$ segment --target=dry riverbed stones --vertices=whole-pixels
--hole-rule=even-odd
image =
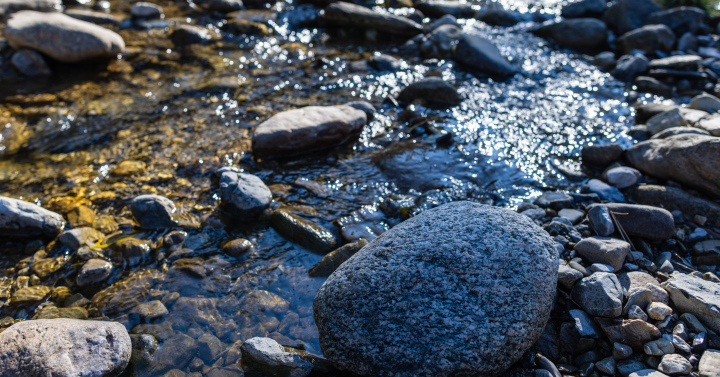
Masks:
[[[369,244],[339,267],[319,290],[314,302],[314,313],[323,353],[335,366],[365,376],[425,376],[492,375],[503,372],[538,339],[548,318],[556,288],[558,259],[554,244],[550,236],[526,217],[505,209],[468,202],[453,202],[425,212],[400,224]]]

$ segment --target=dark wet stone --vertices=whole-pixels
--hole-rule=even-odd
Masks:
[[[614,319],[602,318],[598,318],[597,322],[606,334],[608,338],[611,342],[616,342],[629,345],[638,348],[642,347],[647,342],[660,338],[661,332],[654,326],[644,321],[635,319],[625,320],[618,318]]]
[[[4,357],[0,358],[0,375],[5,376],[41,377],[52,376],[74,377],[87,376],[112,376],[120,374],[128,364],[131,354],[131,341],[126,330],[122,325],[112,322],[79,320],[75,319],[43,319],[20,322],[0,333],[0,351]]]
[[[229,255],[234,257],[238,257],[252,250],[253,246],[251,242],[245,239],[241,238],[227,242],[223,247],[223,252]]]
[[[562,7],[561,14],[564,18],[576,18],[597,16],[602,14],[605,10],[607,6],[607,2],[604,0],[581,0],[567,4]]]
[[[651,54],[657,51],[671,51],[676,41],[676,38],[671,29],[664,25],[649,25],[629,32],[621,36],[617,42],[620,45],[626,54],[633,50],[641,50]]]
[[[345,2],[335,2],[324,9],[324,17],[330,23],[342,27],[353,27],[376,30],[382,33],[404,36],[411,36],[416,35],[422,32],[422,26],[407,18],[393,15],[389,13],[379,13],[365,7]]]
[[[557,279],[557,253],[552,239],[529,219],[512,211],[468,202],[453,202],[424,212],[396,226],[369,244],[338,268],[319,290],[314,302],[314,313],[324,355],[339,368],[367,376],[413,375],[418,376],[448,376],[469,371],[473,373],[494,374],[504,371],[540,336],[550,312]],[[438,318],[463,318],[463,320],[444,320],[442,326],[438,326]],[[497,310],[501,310],[505,315],[487,320]],[[467,301],[468,294],[476,299]]]
[[[622,360],[617,363],[617,370],[621,375],[625,377],[630,376],[632,373],[644,370],[648,367],[644,363],[634,360]]]
[[[155,351],[149,373],[153,374],[178,368],[185,368],[197,353],[199,348],[197,342],[192,338],[184,334],[178,334],[166,340],[159,349]]]
[[[672,96],[673,90],[672,86],[664,83],[652,77],[640,76],[636,77],[634,83],[636,87],[638,92],[649,93],[665,96]]]
[[[361,249],[369,243],[364,239],[360,239],[360,240],[347,244],[325,255],[318,264],[309,271],[309,275],[313,277],[329,277],[338,267]]]
[[[316,224],[291,214],[284,210],[276,210],[271,215],[271,223],[274,229],[284,237],[297,244],[312,251],[323,253],[330,251],[335,248],[336,242],[332,234],[326,229]]]
[[[276,313],[284,313],[288,311],[289,305],[288,301],[273,293],[262,290],[255,290],[246,293],[240,300],[239,306],[243,311],[252,312],[264,312],[266,311]]]
[[[58,238],[58,241],[74,250],[76,250],[83,246],[94,246],[97,242],[105,237],[105,235],[91,227],[82,227],[63,232]]]
[[[279,343],[272,339],[255,337],[244,342],[241,347],[242,357],[243,363],[252,369],[267,375],[282,377],[304,377],[308,375],[313,368],[313,364],[305,360],[298,355],[292,354],[286,351]]]
[[[459,104],[463,100],[454,87],[439,77],[429,77],[418,81],[414,82],[402,90],[398,97],[398,100],[409,103],[417,99],[422,99],[429,103],[446,106],[451,106]]]
[[[0,196],[0,235],[4,236],[19,237],[32,237],[41,236],[54,238],[61,232],[65,224],[63,217],[56,213],[45,209],[32,203]]]
[[[612,75],[618,79],[628,82],[633,81],[635,77],[648,71],[649,61],[644,55],[622,55],[618,61],[614,70],[612,70]]]
[[[165,316],[169,313],[167,309],[163,303],[159,300],[155,300],[147,302],[136,305],[130,313],[136,315],[140,318],[146,322]]]
[[[472,71],[492,76],[505,77],[514,75],[517,71],[500,52],[497,47],[488,40],[478,35],[472,34],[464,34],[454,50],[454,60]]]
[[[574,225],[575,225],[581,222],[585,216],[585,213],[581,211],[572,209],[563,209],[559,211],[558,210],[558,215],[563,218],[567,219],[569,221]]]
[[[614,213],[617,221],[628,235],[635,236],[651,240],[662,240],[671,238],[675,232],[674,221],[670,212],[665,209],[643,205],[608,203],[606,205],[610,211]]]
[[[243,9],[243,2],[240,0],[203,0],[196,2],[200,5],[210,11],[214,11],[222,13],[228,13],[236,11]]]
[[[716,196],[720,196],[720,139],[710,136],[686,134],[662,139],[653,139],[635,145],[627,150],[626,159],[630,165],[645,173],[663,179],[671,179],[701,190]]]
[[[621,240],[605,237],[590,237],[582,240],[575,245],[574,250],[585,259],[592,263],[600,263],[612,266],[615,272],[619,271],[624,264],[625,258],[630,251],[630,244]]]
[[[618,160],[622,156],[623,150],[619,144],[615,143],[611,143],[607,144],[602,144],[586,145],[582,147],[581,154],[583,163],[590,165],[602,167],[606,166]]]
[[[223,206],[235,217],[242,219],[249,220],[257,216],[269,206],[272,200],[272,193],[262,180],[254,175],[240,172],[233,168],[222,168],[220,180],[220,194]]]
[[[615,67],[617,61],[616,57],[614,53],[610,51],[606,51],[598,54],[593,57],[592,63],[600,68],[605,71],[608,71]]]
[[[442,25],[436,28],[431,32],[424,36],[419,46],[420,50],[425,57],[446,59],[452,57],[452,52],[462,35],[462,29],[456,25],[449,24],[447,25]]]
[[[620,315],[622,311],[623,293],[622,287],[614,274],[610,273],[598,272],[580,280],[574,287],[572,293],[573,300],[590,315],[604,317],[616,317]]]
[[[97,12],[88,10],[80,9],[67,9],[64,13],[69,16],[76,19],[92,23],[98,25],[111,25],[116,26],[120,23],[115,17],[109,14],[102,12]]]
[[[225,349],[223,343],[215,336],[211,334],[206,333],[199,337],[197,340],[199,347],[197,355],[208,364],[212,364],[221,354]]]
[[[650,25],[657,24],[662,24],[671,28],[675,34],[679,36],[689,32],[694,34],[698,32],[701,28],[705,27],[704,20],[707,16],[706,12],[696,7],[691,7],[683,6],[653,13],[646,19],[646,24]]]
[[[541,26],[532,32],[539,36],[552,39],[562,46],[575,49],[591,49],[599,47],[606,43],[607,37],[607,27],[602,21],[592,18],[577,18],[573,19],[569,19]]]
[[[588,211],[588,217],[590,224],[595,232],[600,236],[606,237],[611,235],[615,230],[611,215],[607,207],[607,206],[601,204],[592,206]]]
[[[610,29],[614,30],[617,35],[621,35],[632,30],[642,27],[645,23],[646,19],[653,13],[660,11],[660,7],[652,0],[619,0],[610,6],[604,14],[603,19]]]
[[[109,277],[112,270],[112,264],[102,259],[89,259],[82,267],[76,279],[78,286],[86,286],[96,284],[104,281]]]
[[[659,103],[649,103],[636,106],[636,123],[644,123],[648,120],[654,116],[667,111],[672,110],[678,106],[667,105]]]
[[[389,55],[384,54],[376,53],[368,60],[368,64],[373,68],[379,71],[395,72],[402,69],[402,61],[393,57]]]
[[[345,142],[355,135],[359,134],[367,121],[367,116],[364,111],[345,105],[323,107],[317,106],[311,106],[279,113],[264,122],[257,127],[252,139],[252,148],[255,155],[265,157],[297,155],[336,146]]]
[[[177,223],[173,218],[176,208],[173,202],[169,199],[165,197],[156,195],[141,195],[132,200],[131,205],[131,212],[142,228],[152,229],[174,227]]]
[[[41,54],[33,50],[27,49],[23,49],[13,54],[11,62],[15,68],[23,74],[30,77],[45,76],[51,75],[51,72],[44,59]]]
[[[493,26],[499,26],[508,27],[513,26],[522,21],[523,21],[522,15],[520,13],[506,10],[504,9],[489,9],[481,14],[479,17],[479,20]]]
[[[372,104],[368,102],[364,101],[353,101],[345,104],[347,106],[363,111],[366,115],[368,121],[373,120],[376,110]]]
[[[114,253],[113,261],[120,262],[125,261],[128,265],[130,267],[138,265],[149,259],[151,248],[147,241],[140,240],[135,238],[130,238],[121,240],[112,245],[112,249]]]
[[[11,298],[10,297],[9,305],[15,305],[19,306],[26,305],[32,305],[37,303],[41,301],[51,293],[52,288],[45,286],[31,286],[27,287],[21,288],[14,292]]]
[[[414,6],[425,15],[432,18],[439,18],[447,15],[451,15],[457,18],[473,18],[476,12],[469,3],[463,3],[459,1],[445,0],[427,0],[418,3]]]
[[[89,59],[115,57],[124,50],[125,46],[123,39],[117,33],[93,24],[76,19],[60,13],[46,13],[30,11],[21,11],[12,15],[7,21],[4,34],[11,46],[16,50],[27,48],[35,50],[62,62],[76,62]]]
[[[175,27],[170,35],[170,39],[177,45],[184,45],[202,43],[212,39],[212,35],[210,30],[203,27],[191,25],[180,25]]]
[[[539,197],[535,200],[534,204],[544,208],[551,208],[555,210],[560,210],[564,208],[568,208],[572,206],[574,202],[573,198],[569,195],[565,193],[561,192],[556,192],[546,191]]]
[[[593,338],[600,338],[600,329],[593,320],[588,314],[581,310],[575,309],[571,309],[569,313],[575,323],[575,328],[580,336],[585,336]]]
[[[148,2],[137,2],[133,4],[130,10],[130,13],[133,18],[142,19],[159,19],[164,18],[163,8],[156,4]]]

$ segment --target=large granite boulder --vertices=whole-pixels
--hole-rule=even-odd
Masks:
[[[267,157],[282,156],[291,156],[328,148],[341,144],[360,132],[367,121],[367,114],[363,111],[347,105],[337,106],[311,106],[282,112],[275,115],[258,126],[252,139],[252,147],[254,155]]]
[[[17,323],[0,334],[0,376],[45,377],[49,376],[60,377],[118,376],[128,364],[131,354],[131,340],[125,327],[121,323],[70,319],[41,319]]]
[[[332,24],[342,27],[355,27],[363,29],[370,29],[387,34],[405,36],[411,36],[419,34],[423,31],[422,26],[415,22],[405,17],[398,16],[388,13],[381,13],[362,6],[346,2],[339,1],[331,4],[325,8],[324,13],[325,20]]]
[[[453,202],[424,212],[396,226],[366,246],[338,268],[319,290],[314,301],[314,314],[323,353],[335,366],[365,376],[421,376],[496,375],[506,370],[539,338],[548,319],[556,289],[558,262],[557,251],[551,238],[527,217],[505,209],[468,202]]]
[[[20,200],[4,197],[0,197],[0,235],[4,236],[23,237],[45,236],[51,238],[56,236],[63,230],[65,223],[63,217],[58,214],[31,203]]]
[[[7,22],[4,32],[10,46],[17,50],[24,48],[36,50],[59,61],[66,62],[76,62],[96,58],[108,58],[116,56],[125,49],[125,43],[121,36],[114,32],[97,25],[70,17],[61,13],[47,13],[31,11],[21,11],[11,15]]]
[[[625,158],[630,165],[647,174],[663,179],[671,179],[713,195],[720,198],[720,138],[710,136],[691,134],[683,134],[662,139],[652,139],[635,145],[626,151]]]

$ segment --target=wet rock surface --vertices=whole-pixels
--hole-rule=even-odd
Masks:
[[[364,375],[389,375],[399,373],[418,375],[450,375],[463,371],[490,373],[503,370],[521,355],[513,350],[527,348],[539,337],[548,314],[556,280],[557,258],[550,238],[526,218],[508,211],[468,202],[456,202],[428,211],[396,227],[368,245],[339,267],[319,291],[314,303],[314,311],[324,355],[340,368]],[[483,312],[490,317],[499,310],[513,315],[487,323],[488,328],[475,327],[475,342],[461,335],[468,323],[449,322],[442,328],[435,327],[433,317],[455,318],[475,309],[455,305],[462,297],[473,292],[479,295]],[[498,281],[492,291],[503,290],[505,297],[489,295],[490,291],[479,290],[485,280],[466,281],[463,277],[469,271],[486,270],[480,275],[473,271],[472,276]],[[502,330],[504,341],[514,345],[499,353],[488,351],[497,348],[492,339],[496,329],[511,327],[512,331]],[[507,263],[510,254],[533,265],[532,269],[524,269],[525,264],[516,264],[511,275],[508,270],[499,271],[492,267]],[[459,363],[436,363],[445,356],[441,353],[463,355]],[[405,292],[404,304],[399,308],[392,303],[400,289]],[[462,226],[467,241],[453,240],[457,226]],[[397,321],[410,321],[417,332],[393,325]],[[443,292],[445,304],[438,308],[434,292]],[[356,326],[376,316],[384,319],[380,322],[374,321],[372,326]],[[440,250],[447,256],[429,263]],[[523,302],[523,309],[509,310],[517,302]],[[520,284],[525,281],[544,281],[544,284]],[[368,273],[383,279],[367,280]],[[443,280],[443,288],[432,282]],[[445,272],[451,265],[455,273]],[[434,245],[448,245],[438,250]],[[437,354],[437,347],[447,350]],[[468,360],[476,360],[472,365],[466,364]],[[462,274],[457,268],[466,268]]]

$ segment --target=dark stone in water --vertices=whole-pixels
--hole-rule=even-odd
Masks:
[[[646,19],[654,12],[660,11],[660,7],[652,0],[619,0],[610,6],[603,16],[603,20],[617,35],[621,35],[629,31],[642,27],[645,23]]]
[[[185,368],[197,353],[199,348],[197,342],[192,338],[184,334],[178,334],[166,340],[158,350],[153,354],[153,358],[150,370],[151,375],[178,368]]]
[[[51,75],[51,72],[44,58],[36,51],[28,49],[22,49],[12,55],[11,62],[15,68],[23,74],[30,77],[45,76]]]
[[[454,87],[439,77],[429,77],[422,80],[414,82],[403,89],[397,98],[401,101],[409,103],[417,99],[422,99],[432,104],[451,106],[459,104],[463,100]]]
[[[584,163],[595,166],[604,167],[618,160],[622,156],[623,150],[619,144],[615,143],[611,143],[607,144],[599,144],[582,146],[581,155],[583,162]]]
[[[131,205],[131,212],[142,228],[152,229],[174,227],[176,224],[172,217],[176,210],[174,203],[169,199],[165,197],[156,195],[141,195],[132,200]]]
[[[433,0],[419,2],[415,7],[425,15],[432,18],[439,18],[446,15],[451,15],[457,18],[473,18],[476,12],[469,3],[462,3],[458,1]]]
[[[504,77],[508,77],[514,75],[518,70],[510,64],[505,57],[503,57],[497,47],[488,40],[478,35],[470,34],[464,34],[457,45],[454,52],[454,57],[455,61],[476,72],[493,76]]]
[[[343,263],[355,254],[361,249],[368,244],[368,241],[364,239],[360,239],[360,240],[347,244],[325,255],[318,264],[309,271],[309,275],[313,277],[328,277]]]
[[[607,39],[607,27],[602,21],[592,18],[579,18],[575,19],[570,19],[542,26],[532,32],[541,37],[551,38],[561,45],[569,48],[586,50],[596,48],[605,44]]]
[[[238,257],[252,250],[253,246],[251,242],[245,239],[240,238],[242,239],[238,239],[230,241],[223,246],[223,251],[227,254],[234,257]]]
[[[223,206],[236,218],[248,220],[254,218],[267,208],[270,204],[272,200],[272,193],[262,180],[254,175],[240,172],[233,168],[222,168],[220,180],[220,194]]]
[[[379,13],[365,7],[345,2],[336,2],[325,8],[324,15],[327,21],[340,27],[355,27],[365,29],[371,29],[383,33],[405,36],[411,36],[416,35],[422,32],[422,26],[407,18],[393,15],[388,13]]]
[[[316,252],[325,253],[335,248],[336,242],[333,236],[329,231],[322,227],[306,220],[293,215],[284,210],[276,210],[271,215],[271,223],[274,229],[284,237],[297,244],[305,248]]]
[[[607,0],[581,0],[579,1],[573,2],[563,6],[560,14],[565,18],[572,18],[589,17],[601,15],[605,10],[607,6]]]
[[[505,209],[468,202],[454,202],[424,212],[396,226],[366,246],[337,269],[319,290],[314,301],[314,313],[323,353],[336,367],[364,376],[417,376],[498,375],[508,369],[540,336],[549,316],[556,289],[558,264],[557,253],[553,240],[527,217]]]

